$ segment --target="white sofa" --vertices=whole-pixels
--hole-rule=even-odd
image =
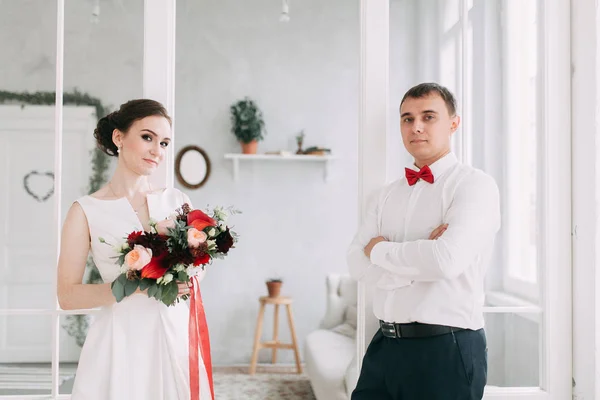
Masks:
[[[327,298],[326,312],[318,330],[312,332],[306,337],[304,347],[304,357],[307,373],[317,400],[345,400],[350,399],[351,392],[355,388],[358,377],[356,358],[356,329],[357,283],[346,275],[332,275],[327,276],[326,282]],[[368,342],[378,327],[377,321],[372,314],[370,305],[367,306],[366,331]]]

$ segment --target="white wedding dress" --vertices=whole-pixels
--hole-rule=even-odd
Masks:
[[[136,294],[105,308],[95,315],[82,350],[72,393],[72,400],[190,400],[190,391],[188,348],[188,329],[189,307],[185,302],[169,307],[144,294]],[[142,225],[127,199],[103,200],[86,196],[78,200],[87,217],[91,238],[91,253],[104,282],[111,282],[119,276],[119,266],[114,262],[115,251],[112,247],[99,241],[100,236],[111,244],[124,243],[124,237],[133,230],[143,230]],[[167,189],[160,193],[148,195],[147,200],[150,217],[157,221],[167,217],[184,203],[184,195],[178,189]],[[199,354],[200,388],[200,400],[212,400],[207,373],[203,360]]]

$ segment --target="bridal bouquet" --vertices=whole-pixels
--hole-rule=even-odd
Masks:
[[[237,241],[238,236],[226,224],[228,216],[240,212],[231,208],[216,207],[206,213],[200,210],[194,210],[186,203],[167,219],[160,221],[150,221],[151,232],[137,231],[129,233],[122,245],[117,248],[117,263],[121,268],[121,275],[111,283],[112,292],[118,302],[131,295],[138,289],[147,291],[147,295],[169,306],[179,303],[178,290],[178,282],[187,282],[214,259],[223,259]],[[101,243],[107,243],[104,239],[100,238]],[[183,296],[184,301],[188,296]]]

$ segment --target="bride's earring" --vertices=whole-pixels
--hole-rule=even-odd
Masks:
[[[117,153],[121,153],[120,152],[122,148],[120,145],[117,149]]]

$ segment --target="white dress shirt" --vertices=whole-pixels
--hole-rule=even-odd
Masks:
[[[484,277],[501,220],[498,187],[493,178],[478,169],[459,163],[454,154],[450,153],[429,166],[434,176],[434,184],[420,180],[411,187],[404,177],[384,187],[374,195],[367,205],[362,223],[349,249],[347,257],[350,273],[354,279],[375,285],[373,308],[376,317],[387,322],[405,323],[416,322],[445,325],[477,330],[483,327]],[[373,237],[382,236],[390,241],[381,242],[374,246],[369,260],[364,253],[364,248]],[[432,231],[444,223],[449,224],[447,229],[438,240],[427,240]]]

